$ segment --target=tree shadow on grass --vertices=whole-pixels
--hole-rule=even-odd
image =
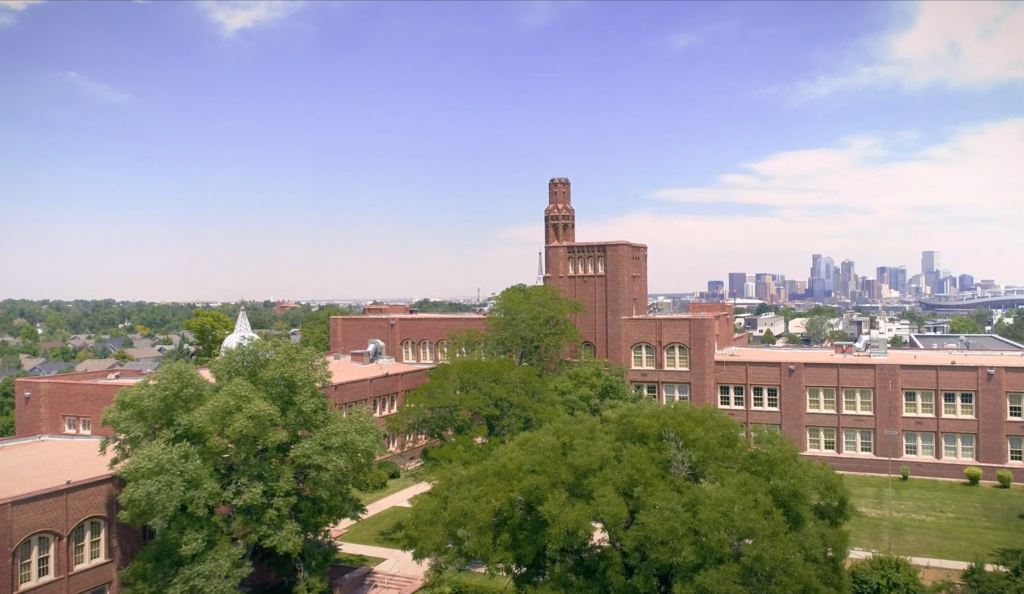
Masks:
[[[400,546],[403,533],[404,533],[404,521],[399,521],[386,530],[382,530],[379,534],[380,540],[388,545],[396,548]]]

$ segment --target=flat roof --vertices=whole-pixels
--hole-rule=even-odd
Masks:
[[[425,370],[435,368],[434,364],[412,364],[396,362],[387,364],[375,363],[368,365],[353,364],[349,355],[341,355],[339,359],[335,360],[333,355],[329,355],[327,359],[332,377],[331,383],[335,385],[360,380]]]
[[[950,345],[957,345],[953,348],[962,349],[1007,350],[1024,350],[1024,346],[997,335],[987,334],[969,334],[965,335],[949,334],[936,334],[926,333],[924,334],[911,334],[911,341],[918,347],[925,349],[946,349]]]
[[[372,318],[387,318],[391,317],[414,318],[458,318],[469,317],[485,319],[487,314],[470,312],[421,313],[393,312],[391,313],[372,313],[350,316],[331,316],[331,318],[349,319]]]
[[[785,363],[816,363],[882,365],[956,365],[995,367],[1024,367],[1024,351],[961,351],[910,349],[889,349],[885,358],[873,358],[866,352],[849,355],[835,353],[833,348],[802,348],[754,347],[731,347],[715,353],[715,362],[762,362]]]
[[[112,475],[108,465],[112,452],[105,456],[99,453],[100,437],[88,437],[34,436],[30,438],[20,438],[0,441],[0,477],[5,477],[0,483],[0,501],[6,500],[46,490],[84,481]]]

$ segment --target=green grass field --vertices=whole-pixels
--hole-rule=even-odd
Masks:
[[[393,507],[364,519],[351,526],[345,534],[339,538],[340,541],[389,548],[400,548],[399,538],[403,523],[411,513],[411,508],[401,507]]]
[[[387,496],[412,486],[422,481],[418,468],[403,473],[401,477],[397,479],[389,480],[387,487],[379,491],[369,492],[356,491],[357,496],[364,505],[377,501]]]
[[[971,487],[963,483],[912,478],[905,482],[893,477],[892,551],[901,555],[967,561],[974,561],[979,555],[986,556],[999,548],[1018,548],[1024,545],[1024,488],[1017,486],[1008,490],[986,485]],[[888,478],[845,475],[844,482],[852,493],[857,512],[849,524],[852,547],[868,550],[884,551],[888,549]]]
[[[335,556],[334,562],[339,564],[358,567],[359,566],[369,566],[374,567],[385,561],[385,559],[370,556],[346,553],[338,551]]]

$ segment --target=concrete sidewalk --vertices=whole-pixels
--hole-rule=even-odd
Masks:
[[[409,499],[419,494],[430,490],[431,486],[429,483],[421,482],[412,486],[367,505],[367,511],[359,519],[363,519],[381,512],[392,507],[409,507]],[[345,519],[340,522],[331,529],[331,534],[332,538],[336,538],[343,534],[356,521]]]
[[[394,573],[422,578],[429,567],[429,561],[418,563],[414,561],[410,552],[373,546],[342,542],[338,542],[341,552],[382,558],[386,560],[375,567],[375,569],[388,574]]]
[[[911,563],[917,566],[924,567],[947,569],[963,571],[969,567],[970,563],[959,561],[948,560],[917,557],[908,557]],[[855,550],[851,550],[848,555],[850,559],[866,559],[871,557],[874,553],[870,551]],[[991,564],[986,564],[987,570],[1005,570],[1005,568]]]

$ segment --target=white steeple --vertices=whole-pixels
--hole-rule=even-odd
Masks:
[[[252,340],[259,340],[259,337],[252,330],[243,306],[240,311],[234,331],[225,338],[221,347],[221,353],[247,343]]]
[[[538,271],[535,285],[542,285],[544,281],[543,280],[544,274],[543,255],[543,251],[539,249],[538,254]]]

